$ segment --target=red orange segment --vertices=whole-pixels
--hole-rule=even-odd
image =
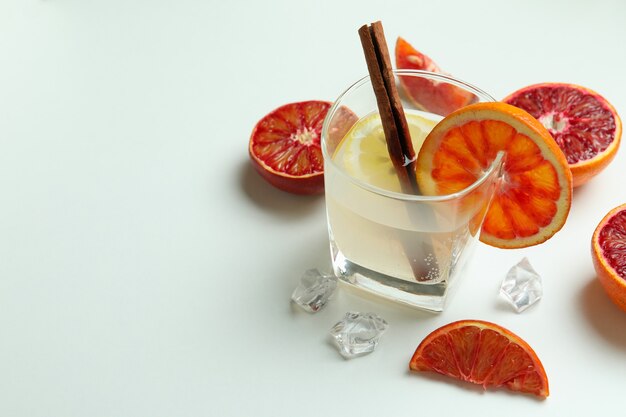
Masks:
[[[509,343],[509,340],[498,332],[496,332],[489,328],[483,328],[475,339],[468,342],[477,345],[477,353],[474,359],[474,364],[469,381],[478,384],[482,384],[485,388],[489,385],[488,380],[489,376],[496,370],[495,365],[502,351],[504,351]]]
[[[449,348],[449,338],[446,336],[442,336],[433,339],[430,343],[430,349],[425,350],[421,356],[411,361],[411,366],[419,369],[424,369],[429,368],[439,373],[456,378],[461,378],[461,373],[458,367],[454,356],[455,352]]]
[[[504,241],[514,240],[516,237],[516,231],[510,217],[505,210],[502,204],[502,199],[495,199],[491,204],[488,210],[491,216],[486,216],[482,228],[484,230],[489,230],[489,233],[499,240]]]
[[[479,169],[483,166],[482,162],[478,153],[471,149],[468,145],[467,136],[463,133],[461,129],[451,129],[446,135],[446,140],[443,146],[446,150],[440,153],[438,156],[450,155],[453,159],[455,165],[459,166],[459,169],[469,172]]]
[[[249,154],[253,165],[259,174],[271,184],[282,190],[298,194],[317,194],[323,192],[323,159],[320,143],[322,125],[331,103],[323,101],[307,101],[284,105],[276,109],[265,116],[254,126],[249,142]]]
[[[529,370],[533,370],[534,366],[533,361],[530,356],[520,345],[512,343],[508,343],[503,352],[500,356],[498,361],[498,365],[491,373],[485,382],[487,384],[496,384],[502,381],[510,381],[517,377],[527,374]]]
[[[608,296],[620,309],[626,311],[626,203],[611,210],[600,222],[596,228],[592,237],[591,246],[592,258],[597,277]]]
[[[466,326],[449,333],[451,344],[454,346],[455,358],[462,376],[467,379],[471,377],[472,371],[475,365],[475,360],[478,353],[478,344],[474,343],[480,332],[480,328],[473,326]]]
[[[455,110],[475,101],[476,97],[472,93],[447,83],[439,83],[426,79],[415,77],[400,77],[400,84],[406,94],[417,107],[430,112],[444,116]],[[422,70],[437,73],[443,73],[439,66],[429,57],[417,50],[403,38],[399,37],[396,43],[395,50],[396,68],[403,69]]]
[[[573,175],[574,187],[583,184],[603,170],[614,158],[620,143],[622,130],[621,121],[615,109],[604,97],[588,88],[572,84],[560,83],[544,83],[533,85],[520,89],[503,99],[505,102],[525,110],[540,121],[547,129],[566,156],[568,163]]]
[[[536,395],[544,396],[541,394],[545,389],[545,382],[540,374],[536,372],[526,372],[528,373],[523,373],[506,382],[505,384],[510,390],[517,391],[521,391],[525,390],[526,392],[535,393],[540,393]]]
[[[481,166],[487,166],[491,163],[492,159],[489,159],[488,150],[490,146],[484,134],[482,124],[479,122],[469,122],[460,127],[461,134],[465,140],[466,149],[477,159]]]
[[[522,202],[517,199],[515,193],[511,193],[508,195],[499,196],[499,198],[506,214],[510,221],[516,236],[520,238],[526,238],[537,234],[539,231],[540,224],[545,222],[547,220],[542,218],[538,221],[531,216],[526,210]],[[493,232],[495,231],[485,230],[488,232]]]
[[[544,398],[550,394],[547,376],[541,362],[531,347],[518,336],[506,329],[493,323],[477,320],[464,320],[451,323],[433,331],[420,343],[412,357],[409,366],[411,370],[436,372],[453,378],[481,385],[485,388],[502,386],[512,390],[534,394]]]
[[[486,215],[481,234],[481,241],[498,247],[511,248],[530,246],[543,242],[559,230],[565,222],[571,204],[572,178],[564,156],[543,126],[525,111],[503,103],[477,103],[458,110],[442,120],[427,137],[419,153],[417,163],[417,178],[423,192],[432,195],[442,195],[460,191],[483,176],[499,151],[505,151],[504,172],[500,186]],[[541,210],[532,211],[535,206]]]
[[[544,160],[544,159],[538,146],[529,138],[525,135],[517,133],[513,135],[513,136],[508,143],[503,144],[507,154],[507,170],[511,173],[526,172],[541,164]]]
[[[484,120],[480,123],[484,126],[483,130],[488,146],[488,150],[487,157],[489,161],[494,160],[498,151],[505,149],[507,145],[517,133],[515,129],[510,125],[502,121],[496,120]]]

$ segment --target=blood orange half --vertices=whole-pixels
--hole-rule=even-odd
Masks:
[[[447,83],[441,83],[423,78],[417,77],[404,77],[400,76],[400,82],[401,86],[409,99],[419,108],[444,116],[448,115],[449,113],[475,101],[475,97],[472,93]],[[420,52],[407,42],[403,38],[399,37],[396,42],[395,51],[396,67],[399,69],[407,69],[420,70],[438,73],[444,73],[436,63],[426,55]]]
[[[317,194],[323,192],[323,159],[320,144],[320,139],[323,121],[332,103],[321,101],[306,101],[283,105],[265,116],[257,123],[252,132],[249,143],[249,152],[253,165],[263,178],[276,187],[285,191],[298,194]]]
[[[591,243],[593,264],[599,280],[610,299],[622,310],[626,311],[626,204],[623,204],[610,211],[600,222],[594,232]]]
[[[544,242],[561,229],[565,222],[571,205],[572,179],[565,157],[547,131],[539,122],[525,111],[504,103],[488,102],[469,105],[454,112],[439,122],[426,138],[419,152],[417,160],[417,180],[423,193],[429,195],[441,195],[450,194],[463,190],[481,178],[501,150],[505,152],[503,177],[485,217],[480,238],[485,243],[502,248],[517,248],[531,246]]]
[[[542,364],[533,349],[522,339],[505,328],[492,323],[476,320],[464,320],[451,323],[433,331],[418,346],[409,364],[410,369],[414,371],[431,371],[465,381],[481,385],[485,388],[503,386],[511,390],[534,394],[541,397],[547,397],[549,393],[548,379]]]
[[[556,83],[543,83],[529,86],[521,89],[504,98],[503,101],[525,110],[540,121],[548,130],[566,156],[573,175],[574,187],[584,184],[604,169],[614,158],[619,146],[621,137],[621,121],[615,109],[607,100],[597,93],[587,88],[572,84]]]

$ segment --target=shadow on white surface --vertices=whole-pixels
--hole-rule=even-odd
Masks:
[[[285,218],[296,219],[306,216],[318,209],[323,202],[323,195],[317,195],[310,196],[306,195],[297,195],[282,191],[274,187],[263,179],[254,169],[248,160],[244,160],[240,166],[238,176],[241,189],[248,199],[259,208]]]
[[[580,296],[580,301],[583,313],[597,333],[606,340],[626,351],[626,334],[623,330],[626,326],[626,313],[622,311],[610,300],[597,279],[594,276],[582,289]]]

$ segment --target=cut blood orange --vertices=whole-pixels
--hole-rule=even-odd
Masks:
[[[249,152],[253,165],[260,174],[264,178],[271,184],[282,190],[298,194],[317,194],[323,192],[323,160],[320,144],[320,138],[323,121],[332,103],[321,101],[307,101],[287,104],[276,109],[264,117],[257,123],[252,132],[249,143]]]
[[[610,211],[600,222],[595,230],[592,239],[592,257],[594,266],[599,280],[610,299],[621,309],[626,311],[626,204],[623,204]]]
[[[460,380],[482,385],[485,388],[503,386],[511,390],[534,394],[546,398],[549,394],[548,379],[542,364],[532,348],[518,336],[498,325],[484,321],[472,320],[452,322],[432,332],[419,344],[410,362],[410,369],[414,371],[431,371],[452,377]]]
[[[475,96],[470,92],[447,83],[441,83],[418,77],[400,77],[400,83],[408,98],[419,108],[444,116],[448,115],[449,113],[475,101]],[[407,69],[420,70],[438,73],[444,73],[434,61],[424,54],[420,52],[407,42],[403,38],[399,37],[396,42],[395,51],[396,67],[399,69]]]
[[[445,195],[463,190],[482,176],[500,151],[505,151],[503,176],[486,215],[481,231],[480,241],[501,248],[517,248],[535,245],[544,242],[563,227],[571,206],[572,186],[572,177],[564,155],[544,127],[528,113],[511,105],[496,102],[472,104],[454,112],[438,123],[425,140],[417,158],[417,179],[423,193],[429,195]]]
[[[597,93],[587,88],[571,84],[557,83],[543,83],[529,86],[521,89],[506,97],[503,101],[525,110],[539,120],[548,130],[566,156],[573,175],[574,187],[585,183],[604,169],[614,158],[619,146],[621,137],[621,121],[614,107],[605,99]]]

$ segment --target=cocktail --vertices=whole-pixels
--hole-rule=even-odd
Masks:
[[[369,76],[355,83],[343,93],[328,112],[322,132],[322,148],[324,159],[326,205],[332,262],[335,274],[345,282],[360,288],[409,305],[435,311],[441,311],[455,281],[459,278],[477,240],[484,217],[500,178],[503,154],[497,156],[479,179],[460,191],[443,195],[426,195],[418,189],[408,193],[397,173],[388,152],[375,94]],[[414,150],[418,154],[425,138],[438,122],[449,113],[464,105],[477,102],[494,101],[491,96],[479,89],[449,76],[421,71],[399,70],[394,72],[396,83],[405,87],[402,102]]]

